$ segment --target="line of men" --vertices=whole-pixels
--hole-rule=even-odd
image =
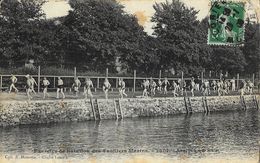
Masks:
[[[166,78],[162,81],[160,78],[157,83],[151,78],[150,79],[143,80],[142,85],[143,89],[143,93],[142,96],[144,97],[148,97],[148,95],[153,96],[156,94],[156,90],[161,93],[165,95],[169,94],[168,93],[168,90],[171,90],[174,97],[179,96],[179,91],[181,96],[186,95],[187,97],[187,90],[190,90],[191,94],[191,96],[194,96],[194,91],[201,91],[201,93],[205,96],[210,95],[211,93],[211,89],[215,92],[217,92],[218,96],[230,94],[230,91],[236,91],[236,83],[235,78],[234,78],[230,80],[223,79],[217,80],[212,80],[211,84],[208,79],[204,79],[203,81],[198,78],[196,78],[192,77],[190,81],[188,83],[184,80],[180,79],[176,80],[173,80],[172,83]],[[243,95],[246,93],[251,94],[249,95],[253,94],[254,83],[249,80],[247,82],[243,79],[239,86],[239,90],[241,95]]]
[[[27,96],[30,101],[33,98],[32,93],[36,94],[35,90],[34,89],[35,86],[38,86],[36,80],[29,74],[25,76],[27,80],[26,81],[26,85],[25,87]],[[93,83],[90,78],[86,77],[85,80],[83,88],[84,89],[83,94],[87,99],[88,97],[93,98],[93,95],[91,89],[95,88],[94,87]],[[58,77],[57,85],[56,98],[59,99],[61,93],[63,99],[65,98],[64,89],[64,83],[61,77]],[[127,97],[127,94],[125,93],[126,85],[123,79],[119,78],[118,88],[120,97],[123,98],[124,96]],[[48,87],[50,84],[50,82],[45,76],[42,82],[43,88],[43,99],[50,96],[48,92]],[[79,94],[79,90],[81,86],[81,82],[78,78],[76,76],[73,82],[72,87],[75,93],[75,95],[77,98]],[[107,78],[106,77],[102,87],[106,99],[108,99],[108,93],[111,87],[111,85]],[[11,83],[9,89],[9,93],[11,93],[13,89],[14,89],[17,94],[18,90],[15,85],[18,81],[16,77],[12,74],[11,75],[11,79],[10,77]]]

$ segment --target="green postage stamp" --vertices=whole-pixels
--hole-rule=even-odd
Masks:
[[[243,45],[244,39],[244,35],[245,7],[245,3],[241,2],[227,1],[212,1],[211,4],[210,14],[209,19],[208,40],[208,44],[213,45]]]

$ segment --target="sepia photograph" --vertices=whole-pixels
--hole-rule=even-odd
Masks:
[[[260,0],[0,0],[0,162],[7,163],[164,163],[260,163]]]

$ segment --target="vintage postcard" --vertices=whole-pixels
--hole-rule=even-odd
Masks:
[[[33,163],[37,162],[58,163],[198,163],[260,163],[260,23],[260,0],[254,0],[55,0],[0,0],[0,163]]]

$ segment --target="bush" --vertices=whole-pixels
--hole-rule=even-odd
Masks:
[[[41,75],[45,75],[62,76],[73,76],[74,74],[74,70],[72,69],[61,68],[53,67],[43,67],[45,68],[41,68]],[[24,75],[28,74],[33,75],[37,75],[38,73],[38,69],[34,69],[23,67],[19,67],[21,68],[9,69],[0,68],[0,74],[5,75],[15,74],[16,75]],[[81,71],[76,73],[79,76],[97,76],[104,77],[106,73],[102,73],[93,71]],[[126,76],[133,76],[133,74],[125,74],[109,73],[109,76],[121,77]]]
[[[35,75],[37,74],[37,69],[33,69],[25,67],[19,67],[21,68],[16,68],[10,69],[12,68],[6,69],[0,68],[0,74],[7,75],[13,74],[18,75],[24,75],[28,74]]]

